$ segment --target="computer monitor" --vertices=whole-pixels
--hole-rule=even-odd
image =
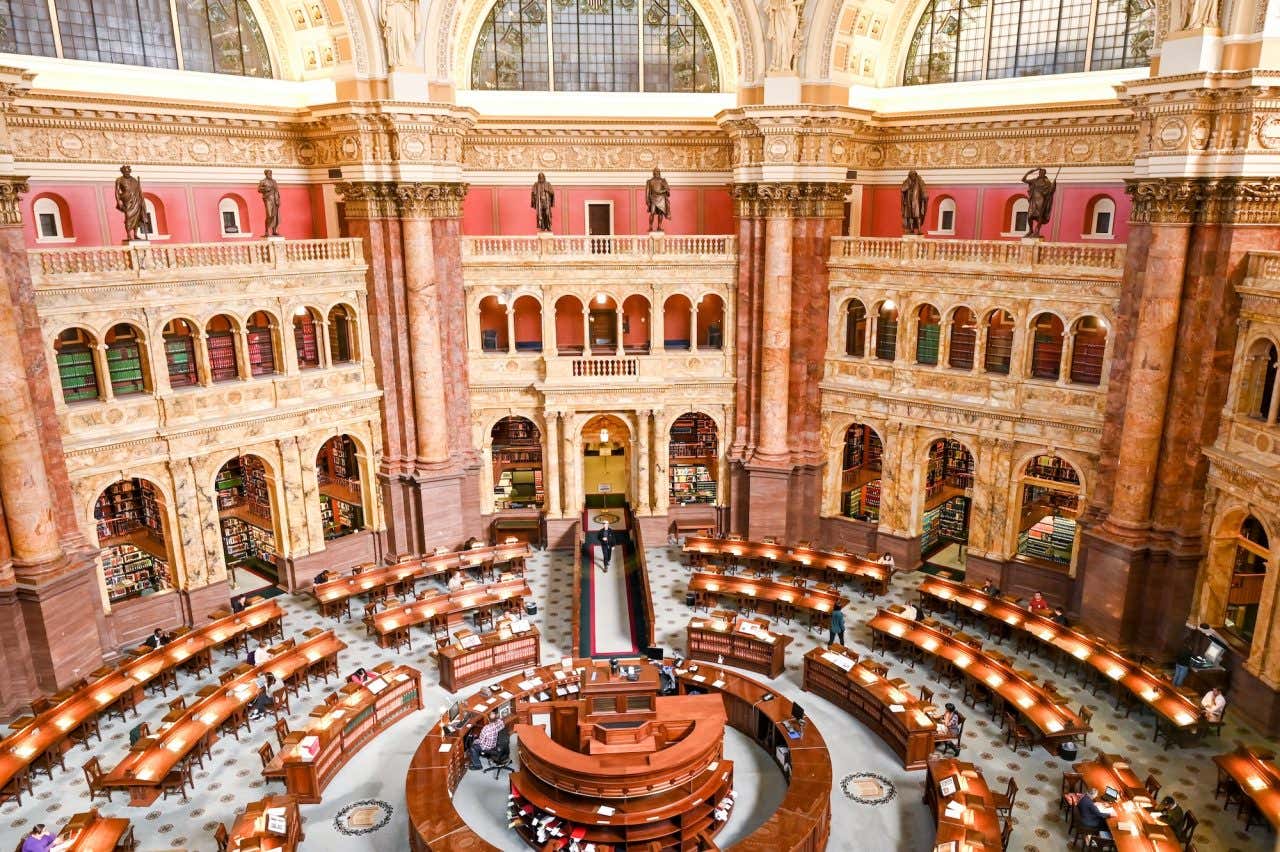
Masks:
[[[506,702],[506,703],[499,705],[497,709],[497,717],[504,720],[510,716],[512,712],[512,702]]]
[[[1224,646],[1216,642],[1211,640],[1202,655],[1209,665],[1214,666],[1219,664],[1226,650]]]
[[[459,717],[461,709],[461,705],[460,702],[454,702],[448,709],[447,717],[449,724],[456,723]]]
[[[657,662],[661,662],[665,657],[665,650],[659,647],[648,647],[645,652],[648,659]]]
[[[792,716],[797,721],[804,721],[805,717],[805,710],[801,705],[792,703]]]
[[[1119,799],[1119,792],[1114,788],[1110,786],[1105,787],[1104,797],[1111,801],[1115,801]]]

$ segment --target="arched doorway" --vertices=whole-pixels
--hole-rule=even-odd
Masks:
[[[97,499],[93,511],[102,564],[103,577],[109,603],[113,605],[173,588],[175,584],[165,522],[165,509],[163,497],[149,481],[136,478],[120,480],[107,487]]]
[[[586,506],[591,508],[616,507],[627,502],[630,487],[631,441],[630,430],[621,419],[613,415],[595,415],[588,420],[581,432],[583,451],[583,491]]]
[[[842,455],[841,484],[841,512],[844,516],[871,522],[879,522],[881,477],[883,448],[880,436],[870,427],[861,423],[853,423],[846,430]]]
[[[348,435],[339,435],[327,440],[317,453],[316,465],[325,540],[331,540],[364,530],[366,526],[358,451],[355,443]]]
[[[716,424],[710,416],[697,412],[689,412],[678,417],[669,429],[669,484],[671,505],[714,504],[717,498],[718,486],[716,479],[718,455],[718,437]]]
[[[970,514],[970,499],[968,493],[973,484],[974,459],[970,451],[961,443],[952,439],[938,439],[931,444],[928,454],[925,484],[925,499],[922,518],[921,553],[923,558],[933,557],[935,562],[963,568],[968,540]]]
[[[1081,505],[1081,485],[1077,471],[1070,463],[1055,455],[1039,455],[1031,459],[1023,470],[1021,481],[1021,509],[1016,552],[1018,556],[1062,566],[1069,565],[1073,557],[1077,531],[1077,520]]]
[[[214,481],[220,520],[224,560],[229,569],[243,567],[275,584],[279,579],[278,569],[279,549],[275,528],[273,503],[265,465],[262,459],[253,455],[236,456],[223,465]]]
[[[1269,538],[1261,522],[1251,514],[1243,519],[1235,537],[1231,579],[1227,594],[1226,610],[1223,619],[1224,629],[1233,633],[1246,643],[1251,644],[1257,625],[1257,619],[1270,556]]]
[[[491,439],[495,510],[541,508],[545,501],[542,437],[536,424],[524,417],[508,416],[498,421],[491,430]]]

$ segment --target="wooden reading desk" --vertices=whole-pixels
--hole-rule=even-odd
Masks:
[[[312,710],[306,727],[289,733],[280,751],[264,770],[264,777],[283,779],[287,790],[301,804],[315,804],[322,800],[321,793],[349,760],[367,743],[401,719],[422,708],[421,673],[412,667],[385,662],[372,669],[373,680],[363,684],[347,684],[341,687],[326,701]]]
[[[808,612],[810,627],[825,627],[833,610],[847,605],[850,601],[831,586],[800,586],[787,582],[751,578],[727,574],[696,572],[690,577],[688,589],[704,599],[726,596],[742,601],[750,601],[753,609],[765,608],[781,619],[788,621],[797,610]]]
[[[478,682],[487,681],[511,671],[541,665],[540,632],[525,621],[523,631],[513,632],[518,619],[504,621],[500,620],[495,631],[485,634],[476,634],[466,627],[457,631],[452,642],[437,648],[437,658],[440,674],[440,685],[450,693]]]
[[[920,593],[951,607],[962,607],[992,621],[1004,623],[1050,648],[1074,658],[1141,700],[1176,730],[1186,731],[1190,735],[1198,735],[1201,716],[1199,703],[1182,693],[1168,680],[1129,659],[1100,639],[1058,624],[1051,619],[1031,612],[1006,600],[991,596],[965,585],[937,578],[928,578],[920,584]]]
[[[329,664],[346,645],[330,631],[320,631],[303,642],[281,650],[256,666],[240,665],[232,670],[234,676],[219,685],[201,688],[193,702],[187,705],[168,726],[137,742],[116,767],[101,779],[102,786],[129,791],[131,806],[149,805],[159,797],[167,776],[192,750],[201,747],[206,737],[215,736],[223,724],[235,714],[241,712],[258,693],[256,677],[269,672],[282,682],[298,672]]]
[[[304,839],[301,816],[297,802],[292,796],[285,794],[271,796],[250,804],[237,816],[229,833],[228,852],[254,852],[270,850],[274,852],[295,852]],[[277,832],[268,827],[268,810],[283,810],[284,833]]]
[[[1096,760],[1076,763],[1073,769],[1082,776],[1086,789],[1096,789],[1101,792],[1111,787],[1119,796],[1112,806],[1114,812],[1106,821],[1117,852],[1181,852],[1183,845],[1171,827],[1156,815],[1158,803],[1152,801],[1142,781],[1134,772],[1129,763],[1120,756],[1099,752]]]
[[[1004,701],[1005,708],[1024,718],[1039,735],[1038,740],[1050,751],[1053,744],[1080,736],[1092,729],[1055,693],[1049,692],[1014,669],[1010,663],[945,632],[882,609],[873,618],[869,624],[873,632],[889,638],[890,643],[906,642],[953,665],[966,676],[998,696]]]
[[[69,844],[61,848],[65,852],[132,852],[137,846],[130,820],[125,818],[103,817],[95,808],[89,811],[77,814],[70,818],[57,835],[57,842]]]
[[[691,565],[696,569],[705,565],[716,565],[724,567],[740,564],[770,571],[785,569],[791,573],[818,577],[827,582],[836,582],[839,578],[856,577],[870,593],[881,594],[886,591],[892,572],[889,567],[878,562],[842,552],[821,550],[809,547],[791,546],[733,538],[720,538],[701,536],[690,536],[685,541],[683,552],[689,555]]]
[[[0,742],[0,790],[28,771],[31,765],[42,758],[61,764],[61,755],[68,747],[74,733],[82,726],[96,724],[99,715],[115,704],[130,710],[142,699],[144,686],[164,676],[174,679],[173,670],[180,666],[198,665],[211,670],[210,653],[217,647],[258,630],[273,632],[285,615],[278,601],[269,600],[186,633],[167,644],[126,661],[114,669],[103,669],[94,673],[97,677],[53,707],[35,717],[24,720],[14,733]]]
[[[723,663],[756,672],[776,679],[785,668],[785,651],[793,637],[772,632],[768,620],[744,618],[730,612],[717,610],[704,618],[693,617],[687,625],[686,638],[686,652],[691,659],[714,661],[721,657]]]
[[[381,647],[397,647],[402,644],[409,644],[409,629],[415,625],[427,623],[434,627],[444,627],[459,622],[464,612],[498,606],[520,609],[525,596],[533,593],[524,578],[513,577],[488,585],[477,585],[434,595],[388,608],[374,615],[373,622]]]
[[[957,849],[969,852],[1000,852],[1004,849],[1000,819],[995,807],[996,799],[979,770],[974,765],[951,758],[936,758],[928,762],[928,775],[925,786],[925,802],[929,805],[937,824],[936,847],[954,840]]]
[[[1228,776],[1234,781],[1275,829],[1280,829],[1280,768],[1276,765],[1272,754],[1240,745],[1231,752],[1213,757],[1220,776]]]
[[[851,714],[875,733],[896,752],[906,769],[923,769],[934,749],[937,707],[912,696],[902,680],[890,680],[883,666],[871,660],[859,660],[856,654],[839,645],[828,648],[812,648],[804,657],[803,689],[827,699]]]

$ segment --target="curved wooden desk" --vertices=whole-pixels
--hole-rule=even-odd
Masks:
[[[777,746],[787,745],[783,767],[789,781],[787,794],[776,812],[760,828],[732,848],[746,852],[817,852],[825,847],[830,828],[831,762],[824,740],[813,724],[804,725],[800,739],[790,739],[783,725],[792,715],[792,703],[762,684],[738,674],[702,664],[698,671],[686,670],[678,674],[678,684],[685,693],[690,687],[722,694],[729,723],[763,747],[776,760],[780,759]],[[477,711],[459,730],[446,735],[438,723],[419,746],[412,759],[405,779],[410,848],[416,852],[500,852],[466,824],[453,805],[452,794],[468,765],[461,743],[466,732],[481,727],[498,707],[509,701],[518,701],[515,717],[526,718],[532,708],[545,713],[547,705],[524,700],[543,691],[555,699],[555,689],[578,684],[577,667],[590,665],[589,660],[578,660],[560,680],[553,676],[560,666],[539,668],[535,672],[536,683],[517,674],[491,686],[492,698],[472,697],[463,702],[468,710]],[[764,695],[775,696],[764,702]]]
[[[757,610],[763,604],[778,617],[786,619],[791,611],[802,610],[808,614],[811,627],[816,626],[826,627],[832,611],[848,604],[850,600],[833,587],[826,589],[814,585],[798,586],[789,582],[707,572],[694,572],[687,583],[689,591],[713,597],[725,596],[740,600],[750,600]]]
[[[865,582],[869,591],[881,594],[886,590],[892,571],[887,565],[851,554],[796,546],[790,546],[738,539],[691,536],[686,539],[683,552],[690,555],[691,561],[695,566],[708,563],[743,562],[786,568],[794,573],[816,576],[829,581],[844,577],[855,577]]]

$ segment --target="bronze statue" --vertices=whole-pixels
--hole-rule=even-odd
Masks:
[[[662,177],[659,168],[654,168],[652,177],[646,182],[645,193],[646,205],[649,216],[649,231],[664,231],[663,224],[665,220],[670,218],[670,189],[666,180]],[[655,216],[657,221],[655,229]]]
[[[552,230],[552,211],[555,201],[555,193],[553,188],[546,179],[544,173],[539,171],[536,182],[531,189],[531,206],[536,212],[536,227],[539,232],[548,232]]]
[[[280,208],[280,194],[278,184],[273,178],[271,169],[265,169],[264,178],[258,183],[257,190],[262,198],[265,214],[265,231],[264,236],[280,236],[278,232]]]
[[[1029,237],[1040,238],[1042,226],[1048,223],[1051,215],[1054,195],[1056,190],[1056,181],[1048,179],[1046,169],[1037,167],[1030,170],[1023,176],[1022,181],[1027,184],[1028,208],[1027,219]]]
[[[145,226],[146,220],[145,202],[139,179],[132,176],[130,165],[125,165],[120,168],[121,176],[116,179],[115,186],[116,209],[123,212],[126,242],[140,239],[139,232]]]
[[[900,189],[902,222],[904,235],[909,234],[921,234],[924,226],[927,209],[928,198],[925,185],[922,179],[915,170],[910,170]]]

